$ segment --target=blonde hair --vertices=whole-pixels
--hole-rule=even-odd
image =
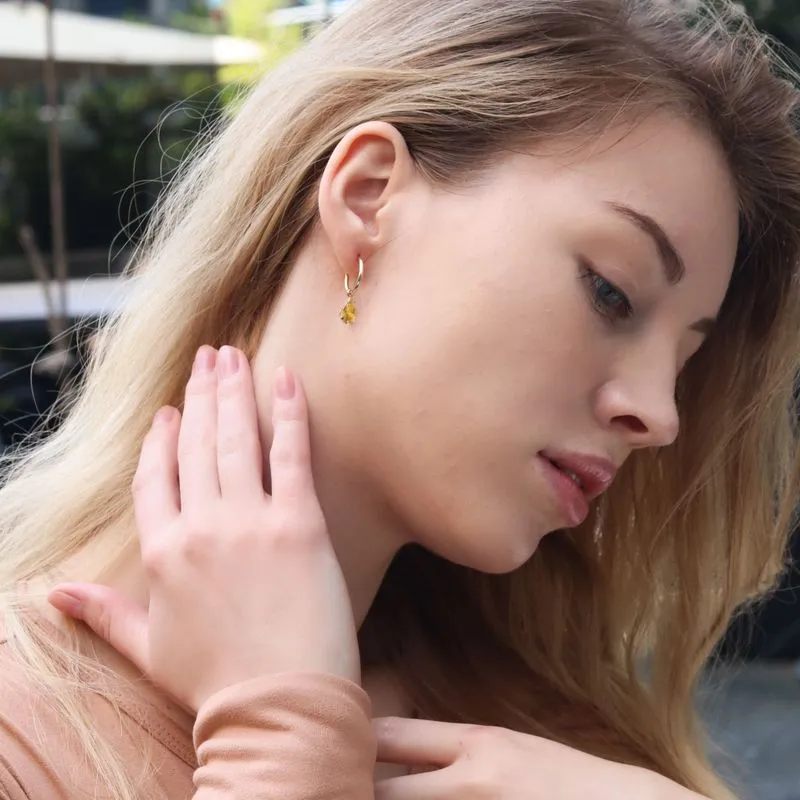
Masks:
[[[634,122],[662,108],[686,115],[714,134],[727,156],[741,196],[741,247],[718,328],[681,375],[677,392],[683,430],[675,447],[633,456],[584,529],[550,535],[529,563],[510,576],[479,576],[412,547],[398,556],[361,633],[364,658],[395,669],[422,715],[507,727],[542,735],[602,756],[651,768],[714,799],[732,796],[709,767],[693,709],[692,687],[735,609],[770,587],[780,571],[799,477],[792,416],[793,382],[798,366],[798,297],[795,283],[800,249],[800,144],[791,123],[798,101],[787,71],[766,41],[730,3],[683,8],[660,0],[365,0],[263,80],[228,125],[204,145],[161,204],[137,257],[131,293],[123,311],[105,325],[81,388],[64,408],[59,431],[19,456],[0,495],[0,588],[18,656],[50,691],[115,798],[136,797],[133,779],[82,713],[79,689],[59,682],[54,655],[13,609],[15,583],[53,568],[91,542],[97,554],[97,576],[133,546],[108,535],[130,516],[129,487],[150,415],[163,403],[179,403],[193,354],[202,343],[235,343],[253,355],[277,291],[316,220],[315,188],[333,147],[353,125],[378,118],[401,131],[420,170],[436,183],[456,184],[489,165],[507,146],[530,146],[567,132],[588,137],[619,121]],[[643,656],[651,658],[649,676],[640,674]]]

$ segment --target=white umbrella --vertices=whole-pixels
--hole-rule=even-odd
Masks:
[[[54,12],[55,59],[61,64],[137,67],[157,66],[216,67],[228,65],[258,63],[262,53],[259,43],[229,36],[196,34],[168,28],[94,16],[57,8]],[[46,56],[45,20],[46,10],[43,3],[0,1],[0,71],[4,62],[41,62]]]

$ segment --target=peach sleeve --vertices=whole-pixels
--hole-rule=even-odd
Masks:
[[[195,800],[373,800],[373,776],[376,754],[376,745],[370,721],[371,711],[369,697],[355,684],[329,675],[308,673],[267,676],[230,687],[212,696],[199,710],[194,729],[194,741],[199,763],[194,775]]]

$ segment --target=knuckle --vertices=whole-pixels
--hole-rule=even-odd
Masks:
[[[113,634],[113,617],[108,607],[101,605],[96,608],[93,616],[94,620],[93,628],[98,635],[106,641],[110,641]]]
[[[274,442],[270,452],[270,458],[273,465],[278,467],[285,471],[288,469],[294,468],[301,458],[295,447],[284,439],[276,439]]]
[[[146,575],[150,580],[159,577],[163,574],[166,560],[166,553],[163,546],[152,544],[145,548],[143,547],[141,553],[141,562]]]
[[[132,487],[136,487],[138,490],[147,486],[159,475],[161,463],[158,452],[146,452],[143,450],[138,460],[132,481]]]
[[[519,751],[519,735],[513,731],[499,727],[483,726],[474,726],[466,731],[462,739],[462,751],[461,768],[467,796],[478,798],[492,798],[505,794],[502,787],[507,787],[516,763],[530,757],[530,751]]]
[[[179,557],[181,561],[191,565],[197,565],[207,560],[209,548],[208,537],[195,531],[190,535],[186,535],[182,537],[176,542]]]
[[[259,503],[243,506],[237,503],[236,507],[230,506],[228,511],[225,515],[230,522],[220,521],[217,526],[217,530],[223,531],[228,542],[243,542],[246,546],[257,541],[264,536],[264,532],[267,527],[266,521]]]
[[[187,521],[180,534],[175,537],[175,544],[182,559],[192,563],[197,563],[207,559],[218,537],[217,530],[212,519],[201,520],[196,517]]]
[[[218,396],[222,401],[237,400],[244,394],[244,385],[240,374],[232,376],[226,376],[225,379],[220,381],[217,386],[217,390]]]
[[[287,462],[279,465],[273,465],[273,474],[277,471],[279,475],[282,494],[284,499],[291,502],[307,496],[311,486],[311,479],[304,465],[297,462]]]
[[[198,372],[192,376],[186,385],[185,392],[185,397],[191,397],[204,396],[216,391],[217,387],[217,381],[215,372]]]
[[[479,757],[465,756],[459,765],[460,781],[463,795],[478,800],[482,800],[506,795],[501,788],[507,785],[508,776],[502,759],[487,756]]]
[[[326,530],[324,521],[304,510],[294,509],[283,509],[276,512],[269,527],[269,534],[273,545],[282,548],[305,548],[317,546],[324,542]]]
[[[292,401],[282,402],[274,407],[273,412],[273,416],[277,424],[283,425],[295,423],[299,423],[304,424],[308,418],[307,414],[307,410],[303,404],[299,403],[297,397]]]
[[[486,751],[492,751],[505,742],[505,732],[502,728],[487,726],[474,725],[469,727],[464,733],[462,739],[462,746],[464,751],[469,754]]]
[[[254,437],[242,428],[219,433],[217,447],[218,455],[223,458],[227,457],[249,455],[256,451]]]
[[[183,435],[179,437],[178,450],[178,454],[179,458],[184,458],[191,457],[206,450],[209,442],[214,442],[217,433],[211,425],[196,424],[192,426],[192,431],[188,436],[185,428],[183,431]]]
[[[198,509],[193,509],[188,512],[184,512],[181,521],[181,530],[179,538],[181,541],[185,539],[195,539],[198,541],[205,541],[210,538],[216,524],[216,516],[214,507],[212,503],[203,513]]]
[[[309,451],[307,436],[300,421],[294,420],[283,420],[277,425],[271,451],[272,457],[277,460],[283,462],[306,461]]]
[[[218,437],[217,446],[218,456],[223,458],[237,455],[245,448],[244,438],[241,431],[229,431],[224,433],[220,433]]]
[[[144,493],[150,486],[153,480],[153,469],[143,469],[139,468],[135,473],[131,483],[131,490],[134,496]]]
[[[164,471],[160,463],[151,461],[150,463],[140,462],[135,472],[131,482],[131,491],[136,495],[140,494],[147,491],[161,479]]]

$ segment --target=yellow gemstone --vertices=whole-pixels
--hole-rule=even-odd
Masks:
[[[340,319],[347,325],[352,325],[356,319],[356,308],[353,301],[348,301],[340,313]]]

